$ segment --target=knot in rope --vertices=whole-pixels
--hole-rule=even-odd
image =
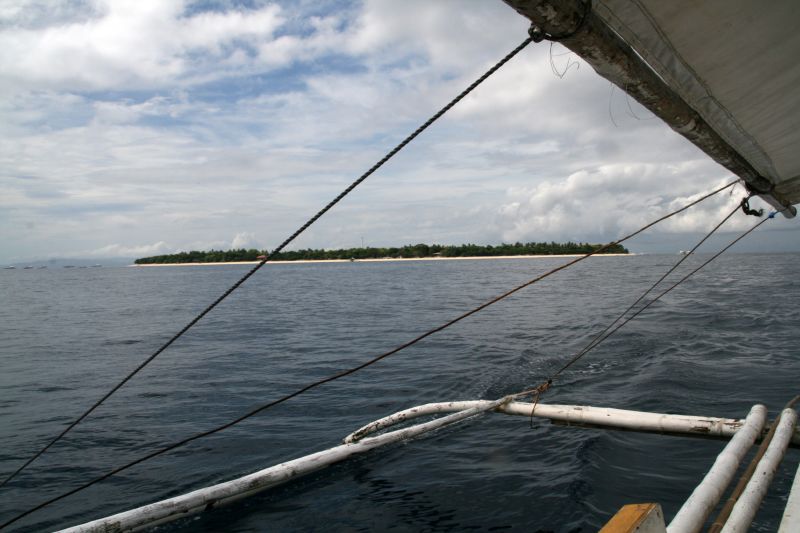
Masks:
[[[530,427],[533,428],[533,419],[535,414],[535,410],[541,395],[548,391],[551,386],[553,381],[551,377],[547,381],[534,388],[519,394],[522,395],[526,395],[530,394],[532,401],[532,406],[530,416]]]
[[[517,398],[527,396],[537,396],[543,394],[548,391],[554,381],[551,377],[546,381],[536,387],[531,389],[527,389],[521,392],[511,395],[513,398]]]

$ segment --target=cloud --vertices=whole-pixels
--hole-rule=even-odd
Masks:
[[[390,64],[413,57],[430,65],[437,71],[452,75],[486,62],[496,60],[496,50],[508,47],[508,33],[519,35],[520,42],[527,36],[526,31],[529,23],[502,3],[474,2],[467,6],[459,0],[441,0],[433,3],[422,0],[402,2],[366,0],[357,16],[346,41],[346,46],[351,52],[370,56],[371,65]],[[483,38],[474,39],[479,33]]]
[[[227,247],[233,244],[271,249],[455,95],[526,37],[527,21],[501,2],[477,2],[466,9],[457,1],[301,3],[150,1],[133,2],[30,0],[0,6],[0,261],[50,255],[50,250],[141,249],[141,243],[170,243],[170,251]],[[368,243],[390,245],[427,241],[492,243],[501,240],[606,240],[668,209],[671,205],[732,176],[617,90],[579,61],[562,79],[551,71],[549,44],[528,47],[389,162],[291,246],[328,248],[359,245],[361,235]],[[729,203],[709,203],[671,222],[661,231],[690,232],[708,226]],[[575,60],[555,44],[553,61]]]
[[[230,249],[249,249],[254,248],[258,249],[259,245],[256,239],[255,234],[247,232],[236,233],[230,245]]]
[[[582,170],[561,181],[545,180],[531,188],[512,188],[507,191],[509,201],[498,208],[496,223],[505,241],[558,240],[590,240],[594,242],[604,242],[621,237],[701,197],[706,193],[729,183],[735,178],[716,172],[722,176],[701,191],[697,190],[696,177],[707,163],[696,161],[677,164],[646,164],[640,163],[603,165],[590,171]],[[743,187],[725,191],[661,223],[651,231],[658,233],[696,233],[709,231],[738,205],[743,195]],[[748,229],[751,222],[745,217],[735,217],[724,226],[725,232]]]
[[[73,20],[65,21],[58,17],[45,28],[10,26],[0,33],[0,70],[5,81],[33,87],[84,90],[124,89],[169,86],[196,77],[208,78],[210,67],[230,59],[232,64],[273,40],[275,31],[283,24],[279,6],[271,5],[249,11],[231,10],[220,12],[190,12],[188,2],[181,0],[99,0],[85,5],[82,13],[73,13]],[[6,20],[27,19],[31,10],[40,13],[40,4],[32,3],[17,10],[8,9],[4,14]],[[267,54],[253,60],[265,64],[281,64],[283,59],[277,60]]]
[[[132,246],[127,246],[119,244],[110,244],[96,249],[79,252],[71,252],[60,255],[64,257],[118,257],[122,258],[139,257],[166,254],[174,251],[174,248],[163,241],[161,241],[151,244]]]

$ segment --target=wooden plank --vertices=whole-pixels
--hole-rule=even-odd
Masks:
[[[641,504],[629,504],[622,507],[600,531],[600,533],[665,533],[666,531],[663,515],[660,505],[656,503],[645,503]]]

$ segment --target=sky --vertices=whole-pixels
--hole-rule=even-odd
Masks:
[[[76,0],[0,0],[0,264],[60,257],[137,257],[194,249],[273,248],[403,138],[526,37],[528,22],[501,1],[413,0],[396,1]],[[560,45],[546,42],[529,46],[296,240],[289,249],[401,245],[422,242],[443,244],[556,241],[608,242],[735,178]],[[630,243],[632,252],[676,252],[716,224],[744,195],[740,186],[731,194],[723,193]],[[739,251],[799,251],[800,237],[795,221],[776,218],[739,246]],[[724,227],[728,232],[742,231],[756,220],[741,215]]]

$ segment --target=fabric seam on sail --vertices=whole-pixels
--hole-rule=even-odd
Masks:
[[[274,406],[285,402],[321,385],[350,375],[376,363],[484,309],[529,286],[617,244],[624,242],[663,221],[674,216],[731,187],[741,180],[737,179],[649,223],[637,230],[617,240],[604,245],[586,254],[576,258],[550,270],[480,305],[437,327],[430,330],[403,344],[360,364],[309,384],[291,393],[256,408],[230,422],[173,443],[130,462],[78,487],[44,502],[0,525],[1,529],[42,508],[91,486],[135,465],[199,439],[222,431]],[[549,388],[549,383],[536,389],[543,393]],[[531,394],[530,390],[513,396]],[[769,219],[765,217],[757,226]]]
[[[0,483],[0,488],[5,485],[69,432],[126,383],[226,298],[265,264],[303,232],[396,154],[478,86],[533,41],[533,37],[529,36],[519,45],[505,56],[407,137],[313,216],[269,254],[194,318],[155,352],[141,363],[58,435]]]

